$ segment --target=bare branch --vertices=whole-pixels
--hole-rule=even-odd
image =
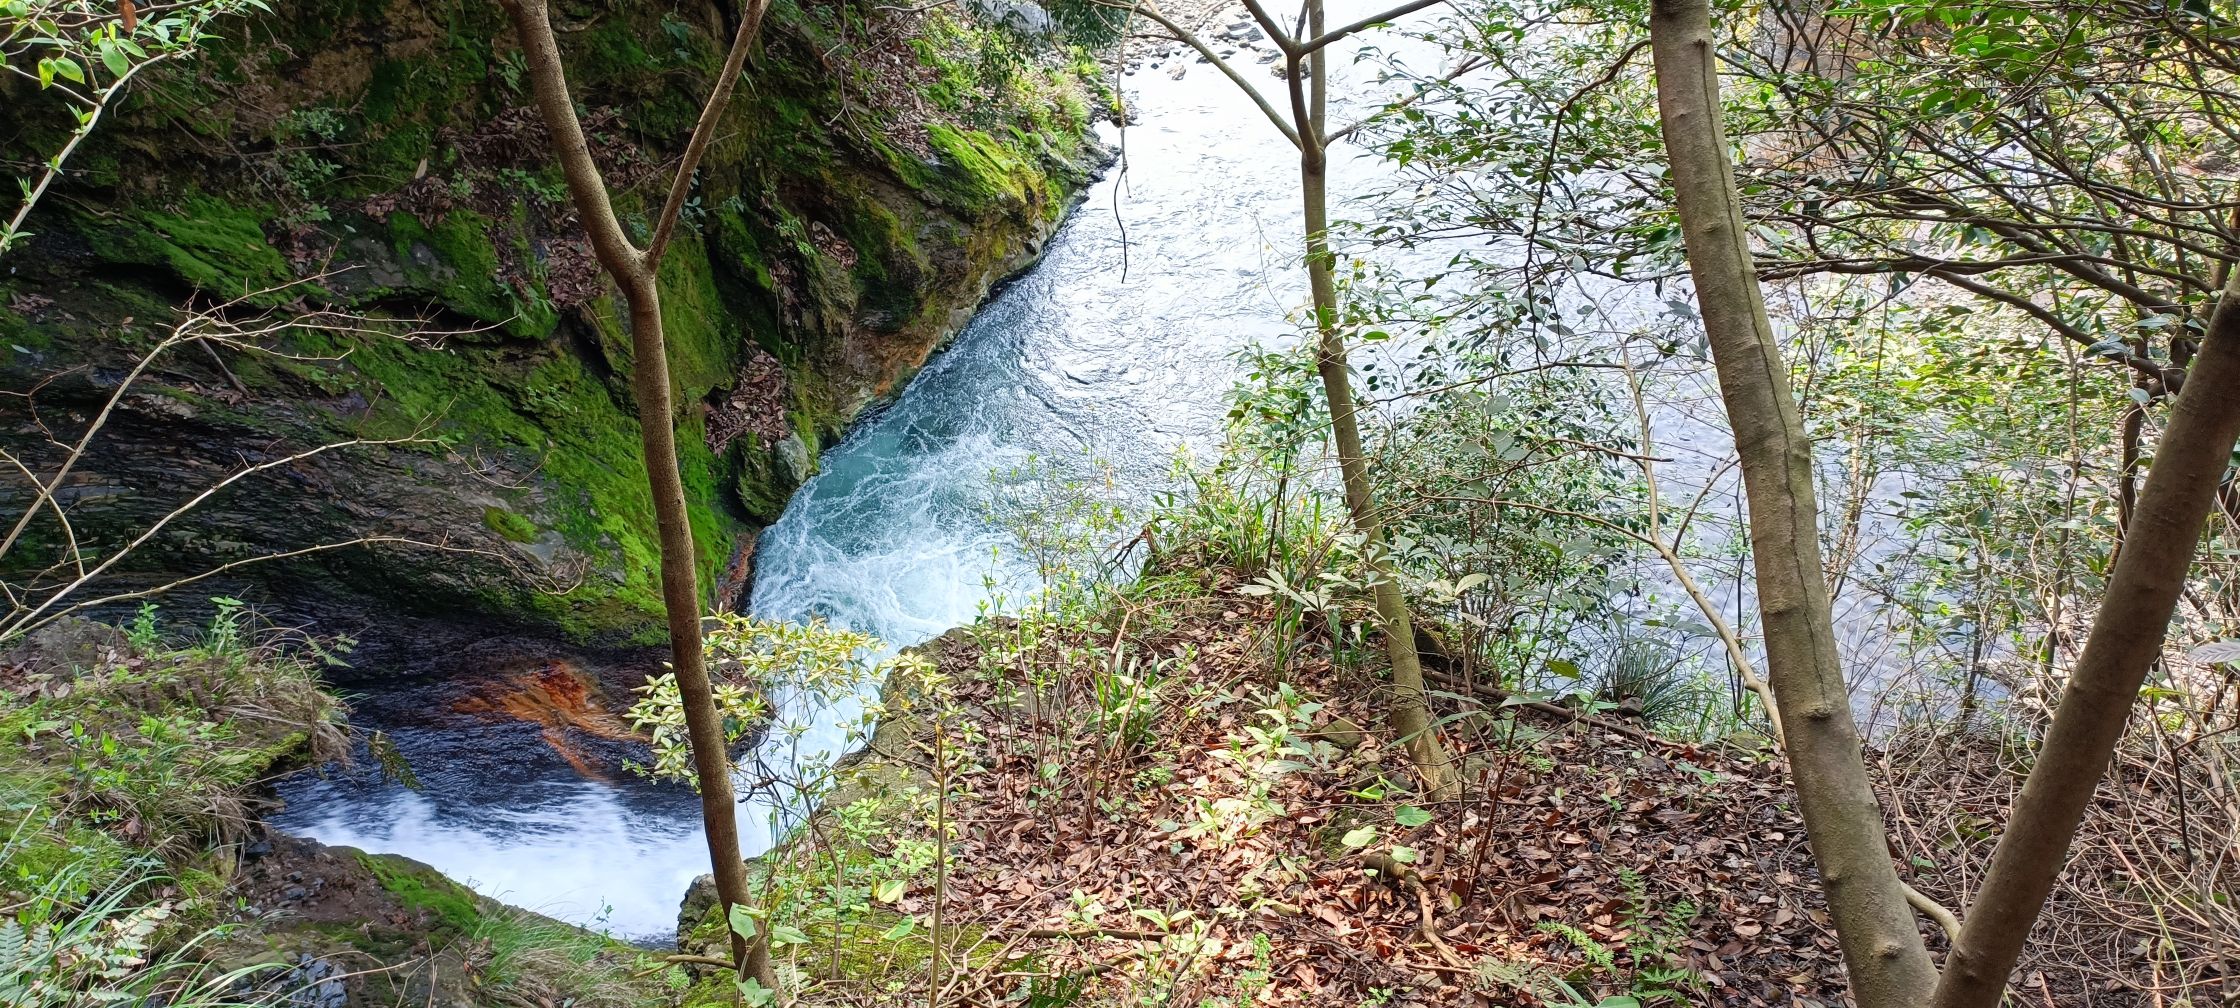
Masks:
[[[239,559],[154,587],[109,595],[72,604],[39,618],[25,617],[30,622],[11,624],[1,637],[30,632],[74,613],[102,606],[155,596],[250,565],[316,554],[354,546],[368,546],[382,544],[400,544],[448,552],[478,555],[503,559],[503,555],[489,549],[460,546],[399,536],[371,536],[322,544]]]
[[[1363,30],[1388,23],[1407,15],[1447,1],[1443,0],[1410,0],[1400,6],[1375,14],[1339,28],[1325,32],[1297,46],[1297,53],[1301,55],[1310,54]]]
[[[719,121],[726,110],[768,4],[768,0],[748,0],[714,89],[705,104],[681,159],[651,239],[644,253],[646,268],[657,269],[680,216],[699,163],[712,139]]]
[[[25,626],[44,621],[38,618],[61,600],[100,576],[157,535],[174,520],[194,509],[214,495],[250,476],[311,458],[331,451],[352,447],[371,447],[435,443],[425,436],[388,439],[355,439],[324,444],[280,458],[242,468],[206,488],[153,523],[128,543],[111,554],[93,568],[57,590],[28,612],[0,621],[0,637],[12,636]]]
[[[1330,132],[1325,139],[1329,142],[1340,141],[1376,119],[1380,116],[1412,106],[1433,93],[1436,84],[1450,83],[1466,74],[1490,64],[1490,60],[1481,57],[1473,56],[1463,60],[1454,69],[1443,75],[1436,82],[1426,83],[1410,94],[1385,106],[1369,116]]]
[[[1300,147],[1301,141],[1298,132],[1272,105],[1257,88],[1252,85],[1227,61],[1221,57],[1196,34],[1173,20],[1148,2],[1122,4],[1108,0],[1096,0],[1099,5],[1140,14],[1156,23],[1173,38],[1189,46],[1213,65],[1248,96],[1268,119],[1294,147]]]
[[[2105,344],[2067,322],[2051,311],[2027,298],[1960,275],[1932,269],[1926,274],[1976,295],[2020,310],[2043,323],[2057,333],[2099,354]],[[2124,347],[2124,352],[2111,358],[2147,378],[2161,382],[2164,376],[2162,367]]]

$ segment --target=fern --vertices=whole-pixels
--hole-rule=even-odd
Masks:
[[[1538,930],[1561,937],[1575,947],[1588,961],[1589,965],[1599,972],[1609,972],[1615,970],[1616,960],[1613,950],[1575,926],[1555,921],[1543,921],[1536,926]]]

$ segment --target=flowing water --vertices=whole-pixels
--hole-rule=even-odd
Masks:
[[[1230,85],[1196,62],[1176,81],[1160,66],[1126,78],[1140,121],[1125,132],[1126,168],[1109,173],[1050,242],[1043,262],[1001,292],[889,407],[860,423],[761,540],[751,612],[773,620],[820,616],[906,647],[972,619],[985,596],[984,578],[1016,576],[997,557],[1009,537],[988,515],[1006,484],[990,474],[1037,465],[1085,473],[1094,459],[1130,488],[1158,487],[1176,450],[1213,439],[1233,372],[1230,355],[1250,342],[1287,339],[1286,312],[1304,296],[1303,274],[1294,265],[1298,221],[1295,153]],[[682,788],[588,777],[528,723],[429,714],[428,683],[376,687],[358,700],[355,721],[387,733],[421,779],[415,791],[368,771],[297,776],[279,788],[288,805],[274,825],[324,842],[409,855],[510,903],[650,942],[671,938],[680,894],[707,865],[695,798]],[[806,759],[839,743],[828,727],[803,743]],[[767,845],[766,832],[749,829],[749,847]]]

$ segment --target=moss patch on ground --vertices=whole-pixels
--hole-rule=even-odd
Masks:
[[[0,892],[20,896],[40,891],[69,871],[68,888],[82,897],[160,860],[180,880],[221,877],[231,864],[225,855],[212,853],[238,838],[248,789],[275,767],[309,752],[338,753],[338,705],[322,689],[308,661],[250,644],[243,624],[229,616],[182,644],[77,620],[56,622],[0,649],[0,683],[8,702],[0,708],[0,799],[15,829]]]

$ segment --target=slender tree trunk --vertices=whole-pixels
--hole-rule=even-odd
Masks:
[[[1443,800],[1454,796],[1457,781],[1450,758],[1434,730],[1410,608],[1392,571],[1361,440],[1347,350],[1340,328],[1333,253],[1328,243],[1326,106],[1327,48],[1308,54],[1307,86],[1302,88],[1300,56],[1290,55],[1286,68],[1293,101],[1294,123],[1301,151],[1301,192],[1305,223],[1305,264],[1308,271],[1317,336],[1316,364],[1330,412],[1344,495],[1353,523],[1364,539],[1364,559],[1374,583],[1372,593],[1391,670],[1392,694],[1388,715],[1393,733],[1401,739],[1429,797]],[[1322,0],[1309,0],[1308,38],[1322,35],[1324,11]]]
[[[684,709],[717,895],[727,917],[731,906],[752,907],[739,834],[728,746],[706,666],[694,544],[676,444],[674,400],[659,299],[658,264],[697,161],[727,101],[764,5],[750,4],[714,92],[701,115],[649,252],[632,245],[617,218],[575,111],[544,0],[501,0],[521,38],[535,97],[574,202],[603,268],[614,278],[628,303],[634,356],[632,381],[659,538],[663,600],[671,643],[672,663]],[[775,990],[765,926],[754,941],[732,932],[732,955],[742,973]]]
[[[1919,1008],[1937,976],[1889,855],[1885,824],[1868,778],[1836,651],[1829,597],[1819,547],[1812,452],[1754,271],[1720,114],[1716,61],[1707,0],[1653,0],[1650,22],[1660,115],[1691,273],[1743,470],[1754,564],[1771,681],[1803,816],[1856,996],[1862,1008]]]
[[[1372,494],[1350,382],[1350,366],[1344,340],[1335,324],[1337,307],[1331,254],[1323,235],[1326,227],[1324,158],[1320,149],[1313,149],[1303,157],[1302,188],[1307,209],[1307,261],[1317,323],[1316,364],[1329,407],[1345,499],[1354,524],[1365,540],[1364,558],[1375,581],[1372,591],[1391,671],[1392,691],[1388,716],[1393,733],[1401,739],[1429,795],[1450,798],[1456,787],[1450,758],[1434,731],[1411,613],[1389,564],[1384,533]]]
[[[2226,282],[2198,355],[2175,398],[2102,602],[2024,787],[2018,796],[1932,1002],[1936,1008],[1995,1008],[2029,933],[2067,859],[2068,848],[2123,733],[2145,677],[2161,656],[2169,625],[2207,519],[2240,438],[2240,283]]]
[[[1150,0],[1097,0],[1101,4],[1142,14],[1200,54],[1244,93],[1275,128],[1301,151],[1301,191],[1305,220],[1306,258],[1315,315],[1317,368],[1333,421],[1333,433],[1347,505],[1356,530],[1362,534],[1378,617],[1392,671],[1394,693],[1388,717],[1430,795],[1443,798],[1453,795],[1456,785],[1451,760],[1433,730],[1410,610],[1390,570],[1381,523],[1375,507],[1350,384],[1350,365],[1338,321],[1334,258],[1327,242],[1327,50],[1330,45],[1371,26],[1385,23],[1443,0],[1407,0],[1396,7],[1330,31],[1325,30],[1323,0],[1305,0],[1305,24],[1289,28],[1259,0],[1243,0],[1252,17],[1285,55],[1283,79],[1289,91],[1289,120],[1236,67],[1185,26],[1164,15]]]

